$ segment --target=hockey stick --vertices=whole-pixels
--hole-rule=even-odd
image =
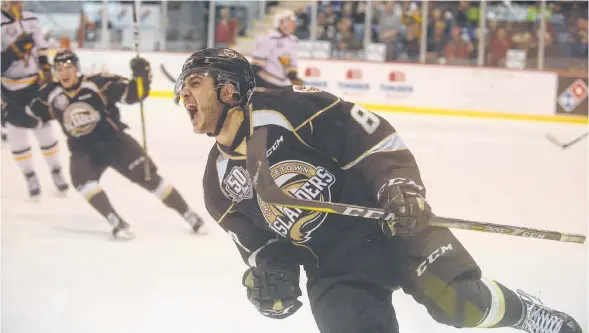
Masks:
[[[144,110],[143,100],[142,98],[144,94],[144,86],[141,77],[137,77],[136,80],[139,100],[142,130],[143,150],[144,159],[143,163],[144,167],[144,177],[145,181],[151,180],[151,173],[149,159],[147,155],[147,147],[146,130]],[[137,58],[139,58],[139,29],[137,15],[137,9],[138,11],[137,3],[141,0],[134,0],[132,5],[133,13],[133,22],[134,44],[134,50]]]
[[[163,64],[160,64],[160,68],[162,72],[169,80],[171,82],[174,84],[176,83],[176,79],[167,71]]]
[[[589,132],[585,132],[585,133],[575,138],[567,143],[562,143],[557,140],[552,134],[547,134],[546,137],[548,140],[556,145],[562,147],[560,148],[565,149],[574,144],[580,141],[589,135]]]
[[[256,129],[252,137],[248,140],[247,149],[246,165],[254,187],[260,198],[268,204],[321,212],[366,218],[383,220],[390,224],[394,224],[395,215],[380,208],[371,208],[347,204],[300,199],[287,195],[276,184],[270,172],[269,163],[266,156],[268,147],[267,142],[267,129],[263,127]],[[461,229],[491,233],[559,241],[563,242],[584,243],[586,238],[584,235],[564,233],[552,231],[505,225],[451,218],[433,216],[430,220],[430,226]]]

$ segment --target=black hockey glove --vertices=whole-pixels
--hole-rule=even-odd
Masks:
[[[48,59],[46,55],[40,55],[38,58],[39,64],[41,68],[41,70],[39,73],[39,85],[43,85],[52,81],[53,80],[52,73],[52,69],[50,63],[49,65]]]
[[[304,85],[304,82],[298,76],[296,71],[292,71],[288,73],[288,77],[293,85]]]
[[[298,301],[297,298],[302,295],[301,291],[298,285],[298,279],[293,277],[288,277],[286,273],[268,270],[255,267],[251,267],[244,273],[242,281],[243,285],[247,287],[247,296],[249,300],[262,315],[275,319],[283,319],[293,314],[302,306],[302,302]]]
[[[2,54],[5,62],[10,64],[15,61],[21,60],[26,58],[31,51],[35,44],[32,34],[28,33],[29,34],[22,34],[17,37]]]
[[[136,57],[131,59],[130,64],[131,69],[133,77],[137,83],[137,88],[138,92],[137,96],[141,99],[146,98],[152,78],[151,67],[149,62],[145,59]],[[140,78],[140,80],[136,79]]]
[[[387,236],[391,237],[395,235],[404,236],[409,236],[418,232],[428,225],[431,214],[431,208],[424,197],[424,188],[411,180],[400,178],[395,178],[390,180],[380,188],[377,197],[381,207],[395,214],[396,218],[391,221],[382,221],[382,227],[383,231]]]

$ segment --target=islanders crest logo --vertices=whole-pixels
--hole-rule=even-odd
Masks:
[[[305,162],[293,160],[288,160],[275,164],[270,168],[271,174],[277,185],[286,193],[293,197],[301,199],[325,201],[331,201],[331,194],[330,189],[336,180],[332,174],[322,167],[317,167]],[[258,196],[258,203],[265,219],[272,230],[295,243],[296,244],[302,244],[311,239],[311,234],[322,224],[328,213],[271,205],[266,203]]]

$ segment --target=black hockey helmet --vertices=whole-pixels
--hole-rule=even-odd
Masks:
[[[79,59],[77,55],[72,51],[69,49],[60,49],[55,55],[53,59],[53,67],[56,68],[57,64],[62,63],[69,63],[79,69]]]
[[[182,71],[177,80],[174,91],[174,102],[178,105],[186,78],[194,74],[204,74],[212,77],[217,90],[217,97],[225,106],[217,124],[215,133],[209,133],[208,136],[218,136],[230,108],[238,106],[245,108],[249,101],[255,87],[254,73],[248,60],[238,52],[227,48],[206,48],[193,53],[186,61],[182,67]],[[227,84],[232,84],[236,89],[234,97],[237,103],[232,105],[222,102],[220,97],[221,89]]]

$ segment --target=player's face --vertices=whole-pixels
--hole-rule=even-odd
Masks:
[[[67,89],[73,87],[77,82],[77,68],[73,64],[67,63],[63,63],[61,64],[57,64],[55,71],[57,77],[62,86]]]
[[[218,101],[213,78],[210,76],[202,74],[194,74],[187,77],[184,82],[184,87],[182,90],[181,95],[185,109],[187,110],[191,120],[194,133],[201,134],[211,133],[215,131],[222,104]]]
[[[296,22],[295,20],[290,18],[287,18],[283,20],[281,24],[281,30],[286,34],[292,34],[294,31],[296,26]]]

